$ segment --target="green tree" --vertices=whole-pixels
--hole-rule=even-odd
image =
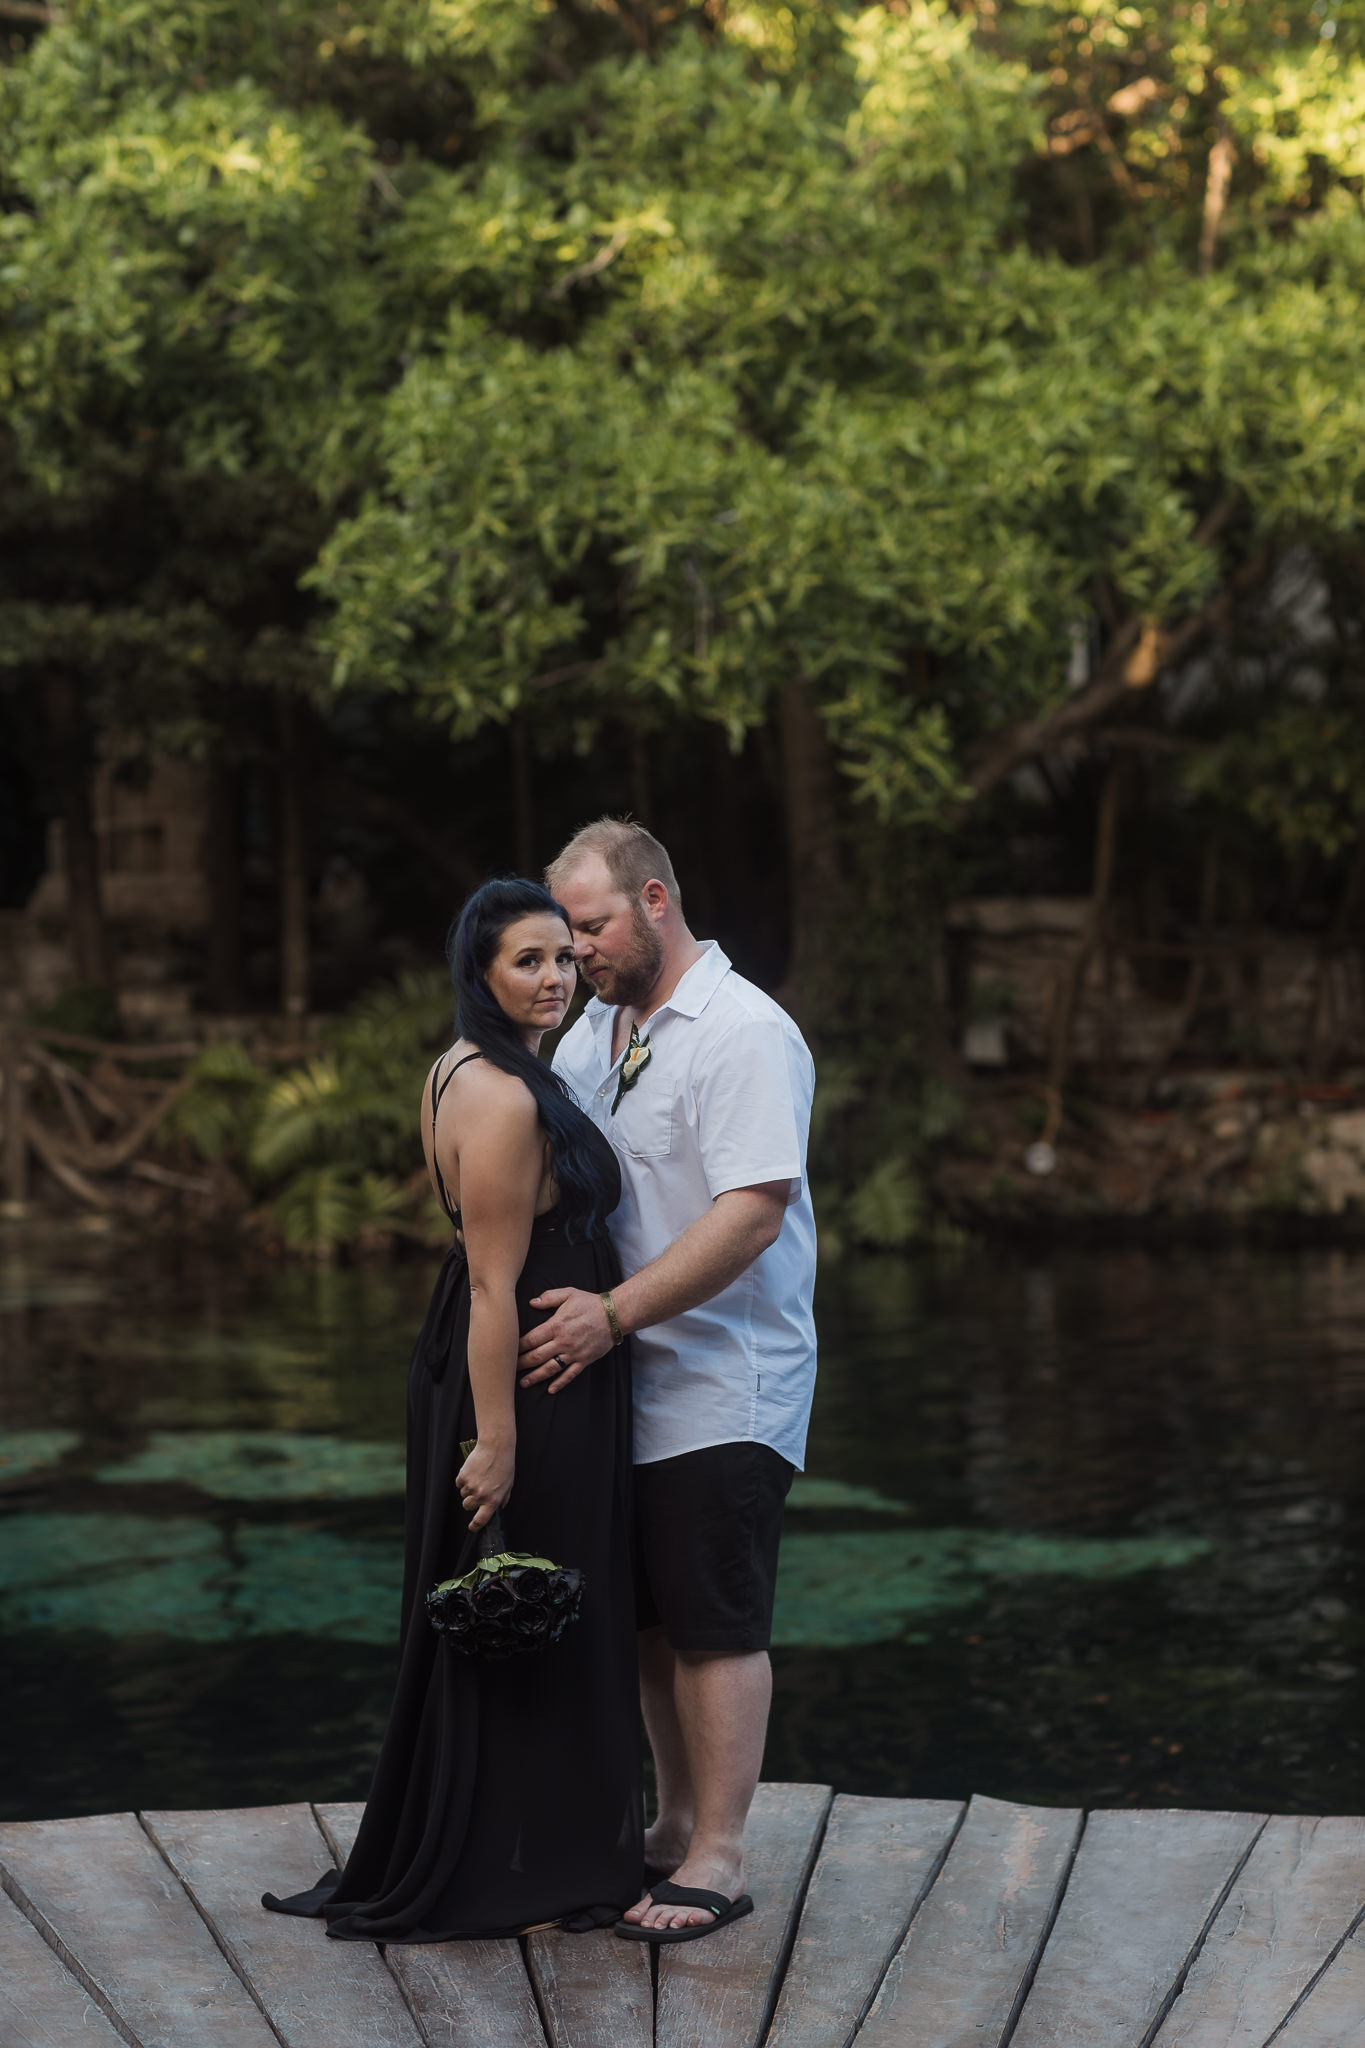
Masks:
[[[580,749],[606,721],[778,735],[798,950],[791,990],[831,1045],[876,1035],[874,998],[846,1001],[859,938],[846,908],[894,864],[920,867],[1028,760],[1127,724],[1180,718],[1164,680],[1197,654],[1211,660],[1228,727],[1282,712],[1284,688],[1249,692],[1226,650],[1264,618],[1279,565],[1302,557],[1338,592],[1362,550],[1365,28],[1359,3],[1287,7],[1278,0],[904,0],[855,12],[818,0],[740,0],[675,11],[638,0],[437,0],[375,7],[80,0],[6,69],[1,371],[8,411],[0,522],[35,539],[4,572],[0,641],[13,674],[75,710],[49,752],[70,781],[101,730],[209,727],[250,675],[292,700],[390,692],[462,739],[506,722]],[[1339,613],[1325,676],[1333,713],[1359,732],[1358,595]],[[220,538],[250,529],[259,544],[225,572]],[[1275,759],[1277,725],[1235,772]],[[115,526],[128,550],[111,571],[101,540]]]

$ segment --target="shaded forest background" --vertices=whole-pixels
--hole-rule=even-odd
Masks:
[[[961,1120],[962,999],[944,965],[945,907],[960,896],[1088,895],[1095,909],[1060,980],[1042,1083],[1052,1137],[1072,1078],[1068,1022],[1102,918],[1160,945],[1224,928],[1309,932],[1358,951],[1365,912],[1365,216],[1365,7],[1223,0],[903,0],[863,9],[821,0],[376,0],[366,7],[301,0],[0,0],[0,908],[21,909],[41,875],[46,821],[62,821],[72,973],[66,1020],[112,1018],[120,945],[104,906],[91,792],[97,763],[133,784],[166,759],[205,769],[209,929],[191,968],[205,1012],[304,1016],[431,961],[458,897],[491,870],[536,869],[584,817],[629,808],[674,849],[693,923],[795,1010],[822,1061],[821,1166],[840,1227],[888,1243],[919,1227],[926,1160]],[[293,1187],[295,1242],[343,1238],[410,1214],[399,1168],[410,1067],[445,1026],[432,977],[364,1000],[314,1060],[279,1082],[230,1039],[211,1048],[168,1129]],[[373,942],[343,958],[318,950],[314,906],[338,861],[365,885]],[[1303,1054],[1318,1079],[1333,1070],[1330,1042]]]

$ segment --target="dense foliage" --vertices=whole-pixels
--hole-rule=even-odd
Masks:
[[[1365,752],[1360,656],[1365,424],[1365,12],[1357,0],[896,0],[855,11],[826,0],[711,0],[695,9],[636,0],[233,0],[79,0],[60,11],[18,7],[1,94],[0,378],[9,424],[0,454],[0,650],[20,706],[55,671],[80,680],[85,748],[259,746],[267,691],[322,705],[388,693],[461,739],[526,712],[549,752],[581,757],[609,719],[652,737],[693,719],[741,739],[790,713],[783,749],[828,750],[828,789],[812,809],[789,762],[785,797],[800,929],[844,931],[841,903],[925,831],[942,836],[1039,750],[1093,741],[1116,721],[1182,729],[1202,751],[1171,789],[1282,843],[1349,860],[1361,812],[1339,766]],[[1201,691],[1169,687],[1200,656]]]
[[[165,1137],[187,1139],[203,1160],[228,1160],[260,1199],[258,1222],[293,1250],[318,1252],[400,1236],[441,1238],[448,1234],[430,1196],[424,1170],[412,1171],[412,1133],[418,1118],[423,1077],[434,1056],[449,1040],[452,996],[444,974],[406,975],[391,987],[378,988],[329,1025],[315,1057],[275,1074],[256,1062],[239,1043],[229,1040],[207,1046],[194,1065],[192,1087],[178,1100],[164,1128]]]
[[[1057,5],[739,8],[715,21],[617,16],[627,35],[529,0],[386,11],[84,0],[8,72],[3,357],[15,489],[78,524],[110,492],[185,493],[200,475],[276,529],[291,499],[300,559],[339,506],[312,581],[334,604],[323,635],[333,681],[401,687],[465,727],[505,712],[550,675],[574,684],[582,704],[663,695],[740,730],[796,672],[812,679],[849,762],[888,810],[935,813],[963,783],[966,744],[1065,690],[1068,631],[1103,599],[1111,623],[1180,621],[1264,543],[1355,544],[1360,513],[1365,72],[1352,12],[1251,4]],[[223,625],[235,595],[159,551],[142,591],[12,592],[3,617],[9,659],[80,655],[105,678],[166,682],[244,658],[283,681],[279,626],[263,621],[245,651]],[[384,98],[409,98],[396,147],[359,124],[392,113]],[[911,652],[923,648],[939,673],[916,687]]]

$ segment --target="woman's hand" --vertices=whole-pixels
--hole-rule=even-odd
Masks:
[[[471,1533],[481,1530],[510,1496],[514,1476],[515,1446],[486,1446],[480,1441],[461,1467],[457,1477],[457,1488],[462,1509],[472,1516],[469,1525]]]

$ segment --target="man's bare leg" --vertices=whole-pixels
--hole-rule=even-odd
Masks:
[[[642,1694],[652,1743],[656,1723],[663,1738],[664,1758],[655,1751],[660,1780],[660,1819],[673,1833],[655,1825],[659,1849],[675,1847],[690,1786],[693,1824],[685,1858],[672,1874],[677,1884],[715,1890],[732,1899],[743,1890],[742,1836],[761,1768],[771,1696],[771,1669],[766,1651],[741,1654],[682,1652],[646,1647],[642,1637]],[[655,1905],[647,1896],[624,1917],[645,1926],[662,1927],[708,1924],[713,1917],[704,1909]],[[664,1703],[666,1657],[672,1660],[672,1716]],[[681,1777],[673,1729],[679,1734],[687,1779]],[[650,1854],[651,1862],[671,1860]]]
[[[658,1815],[643,1837],[646,1863],[670,1874],[684,1861],[693,1830],[695,1799],[684,1738],[675,1700],[676,1660],[662,1625],[641,1632],[638,1639],[641,1705],[655,1766]]]

